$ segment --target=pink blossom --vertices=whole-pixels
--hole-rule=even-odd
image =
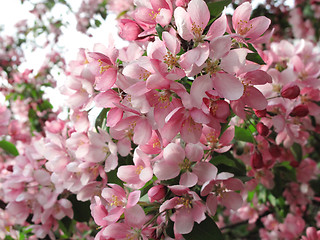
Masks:
[[[250,20],[250,16],[252,11],[252,7],[250,3],[249,2],[245,2],[236,8],[234,13],[232,17],[232,25],[237,35],[236,36],[241,38],[243,40],[249,38],[248,42],[260,42],[264,40],[265,36],[262,36],[268,28],[271,22],[272,21],[264,16],[257,17]]]
[[[170,190],[177,196],[166,201],[161,205],[159,211],[162,212],[169,209],[175,209],[175,211],[171,218],[174,222],[174,232],[181,234],[186,234],[192,231],[194,222],[201,223],[205,218],[205,207],[202,202],[201,199],[195,192],[191,191],[186,187],[178,185],[170,186]]]

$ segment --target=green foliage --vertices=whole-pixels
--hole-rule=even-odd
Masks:
[[[161,41],[162,39],[162,34],[164,30],[164,28],[159,24],[156,25],[156,30],[158,35],[160,39]]]
[[[297,143],[294,143],[291,147],[290,149],[293,154],[295,158],[298,162],[301,162],[303,158],[303,154],[301,145]]]
[[[222,240],[224,239],[222,234],[220,230],[216,224],[213,220],[213,219],[208,216],[206,216],[206,219],[199,224],[195,222],[193,229],[189,234],[184,234],[183,237],[187,240]]]
[[[235,126],[235,135],[234,139],[238,141],[242,141],[247,142],[254,143],[254,139],[252,135],[252,133],[247,127],[247,129]]]
[[[78,221],[79,222],[87,222],[90,220],[91,216],[90,205],[90,201],[83,202],[77,200],[76,195],[73,194],[69,196],[68,199],[72,204],[72,206],[74,214],[74,220]]]
[[[10,142],[3,140],[1,141],[0,142],[0,148],[1,148],[7,152],[8,153],[14,156],[18,156],[19,154],[19,153],[17,149],[14,144],[13,144]]]
[[[246,57],[247,60],[250,61],[251,61],[260,65],[266,65],[266,64],[258,53],[248,53]]]
[[[233,1],[231,0],[221,0],[223,1],[211,2],[207,4],[210,12],[210,14],[213,18],[217,18],[222,12],[224,9],[224,7],[226,7]]]

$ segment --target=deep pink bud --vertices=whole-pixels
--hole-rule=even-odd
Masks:
[[[262,118],[260,117],[265,117],[267,113],[267,110],[265,109],[263,110],[254,110],[255,113],[257,117]]]
[[[281,152],[280,148],[276,145],[270,145],[269,150],[269,152],[273,158],[276,158],[281,156]]]
[[[292,160],[291,162],[290,160],[290,165],[295,168],[297,168],[298,167],[300,163],[298,161],[294,160]]]
[[[293,109],[289,115],[292,117],[304,117],[308,115],[309,113],[308,107],[305,105],[299,105],[297,106]]]
[[[251,156],[250,161],[251,167],[254,169],[261,169],[264,165],[261,153],[259,152],[254,152]]]
[[[259,122],[256,126],[256,128],[258,132],[261,136],[267,136],[269,132],[269,130],[267,126],[266,126],[261,122]]]
[[[120,19],[119,22],[119,36],[124,39],[129,41],[133,41],[138,39],[138,35],[144,30],[134,21],[129,19]]]
[[[288,84],[284,86],[281,91],[281,95],[283,98],[294,99],[299,96],[300,92],[300,88],[296,85]]]
[[[187,6],[190,1],[191,0],[176,0],[175,3],[177,7],[187,7]]]
[[[148,193],[149,201],[151,202],[158,201],[164,198],[166,194],[166,190],[164,186],[162,185],[156,185],[149,189]]]

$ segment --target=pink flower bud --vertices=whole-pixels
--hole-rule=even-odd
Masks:
[[[294,160],[292,160],[291,162],[290,160],[290,165],[295,168],[297,168],[298,167],[300,163],[298,161]]]
[[[120,19],[119,22],[119,36],[124,39],[129,41],[133,41],[138,39],[138,35],[144,30],[134,21],[129,19]]]
[[[190,0],[176,0],[175,3],[177,7],[187,7],[188,4]]]
[[[283,98],[294,99],[299,96],[300,92],[300,88],[296,85],[288,84],[284,86],[281,91],[281,95]]]
[[[261,136],[267,136],[269,132],[269,130],[267,126],[266,126],[261,122],[259,122],[256,126],[256,128],[258,132]]]
[[[252,156],[251,154],[250,163],[252,168],[255,169],[261,169],[264,165],[261,153],[259,152],[254,152]]]
[[[158,201],[164,198],[166,194],[166,190],[164,186],[162,185],[156,185],[149,189],[148,193],[149,201],[151,202]]]
[[[271,145],[269,148],[269,152],[273,158],[276,158],[281,156],[281,152],[280,148],[276,145]]]
[[[309,113],[308,107],[304,105],[299,105],[297,106],[293,109],[289,115],[292,117],[304,117],[308,115]]]
[[[265,117],[267,113],[267,110],[265,109],[263,110],[254,110],[255,113],[257,117],[262,118],[260,117]]]

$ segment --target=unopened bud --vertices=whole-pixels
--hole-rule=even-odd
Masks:
[[[294,99],[300,95],[300,88],[296,85],[288,84],[290,85],[286,85],[282,88],[281,93],[281,95],[283,98]]]
[[[308,107],[305,105],[299,105],[297,106],[293,109],[289,115],[292,117],[304,117],[308,115],[309,113]]]
[[[277,158],[281,156],[281,152],[280,148],[276,145],[270,145],[269,150],[269,152],[273,158]]]
[[[250,163],[252,168],[255,169],[261,169],[264,165],[262,157],[262,154],[259,152],[254,152],[250,159]]]
[[[129,41],[133,41],[138,39],[138,35],[144,30],[134,21],[129,19],[122,19],[120,20],[119,21],[119,36],[124,39]]]
[[[267,110],[265,109],[263,110],[254,110],[255,113],[257,117],[262,118],[260,117],[265,117],[267,113]]]
[[[149,201],[151,202],[158,201],[164,198],[166,194],[166,190],[164,186],[162,185],[156,185],[149,189],[148,193]]]
[[[267,126],[266,126],[261,122],[259,122],[256,126],[256,128],[258,132],[261,136],[267,136],[269,132],[269,130]]]

